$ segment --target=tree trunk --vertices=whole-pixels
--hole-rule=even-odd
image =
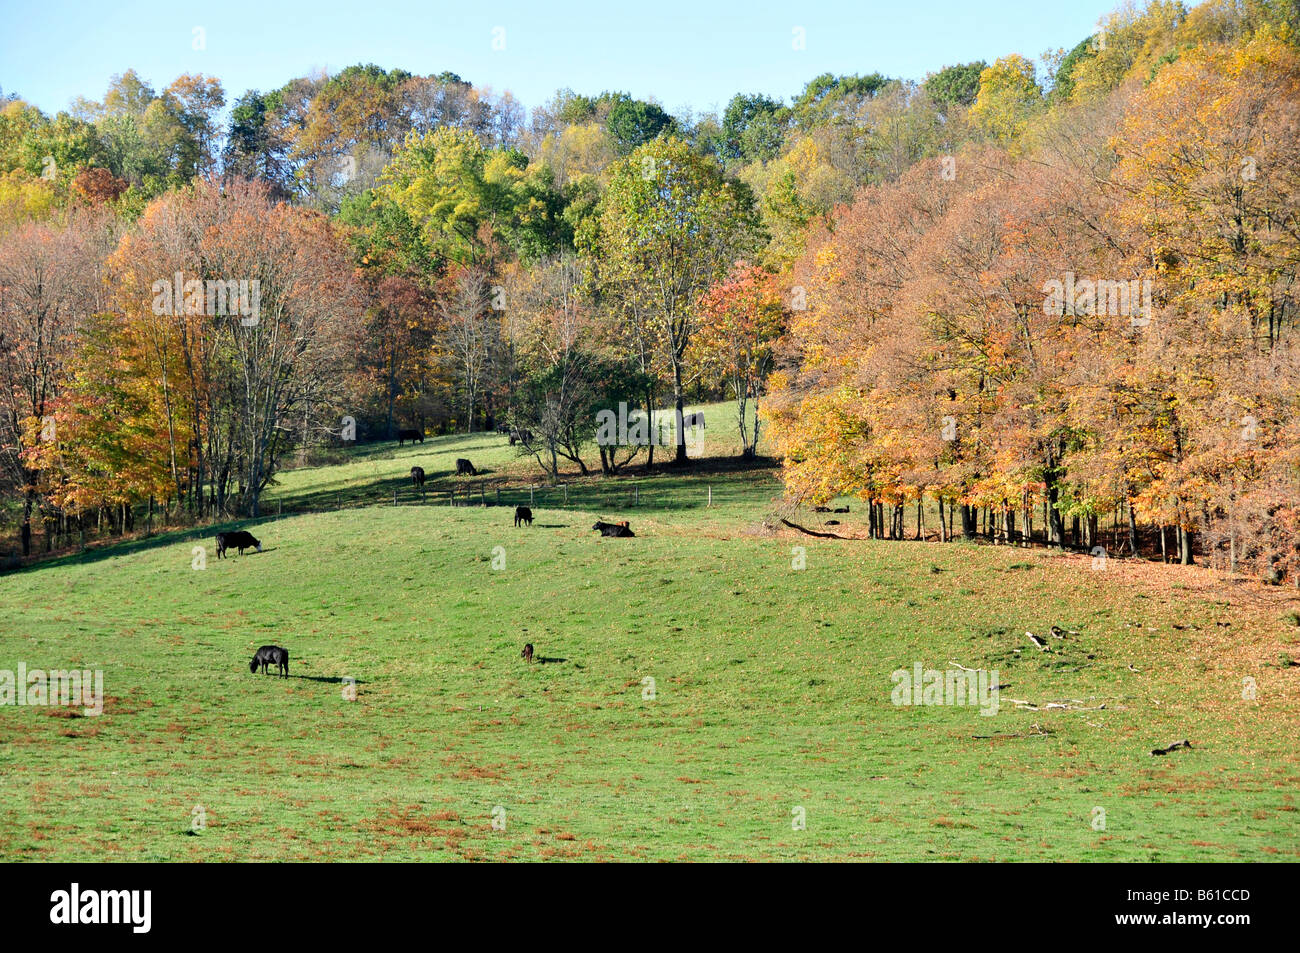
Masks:
[[[651,436],[648,449],[647,471],[653,469],[654,452],[658,432],[654,420],[655,393],[652,387],[646,391],[646,399],[647,429]]]
[[[962,534],[965,539],[972,540],[976,535],[976,514],[972,507],[968,504],[962,504],[961,509]]]
[[[687,463],[687,457],[684,430],[684,394],[680,367],[674,367],[674,396],[676,452],[675,457],[675,464],[681,466]]]

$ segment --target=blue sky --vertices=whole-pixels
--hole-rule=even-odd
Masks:
[[[273,89],[295,76],[367,62],[423,74],[452,70],[476,85],[509,90],[529,108],[543,103],[561,86],[588,94],[614,88],[661,102],[668,110],[722,108],[738,90],[788,98],[818,73],[880,73],[917,79],[946,65],[1018,52],[1035,59],[1048,48],[1069,47],[1093,32],[1097,19],[1115,7],[1116,0],[889,0],[806,0],[802,2],[710,2],[706,0],[498,0],[490,3],[390,0],[345,3],[260,0],[194,3],[125,0],[101,6],[57,0],[0,0],[0,85],[50,112],[65,108],[77,94],[99,99],[111,75],[133,67],[158,89],[186,71],[220,77],[230,100],[250,88]],[[504,28],[504,50],[493,50],[494,28]],[[795,27],[805,30],[806,49],[794,50]],[[205,49],[194,50],[196,26],[205,30]]]

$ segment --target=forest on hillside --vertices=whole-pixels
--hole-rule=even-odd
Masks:
[[[91,519],[127,532],[140,505],[186,521],[258,514],[259,498],[283,468],[318,461],[345,442],[393,439],[399,431],[527,430],[522,448],[552,480],[563,470],[614,475],[633,465],[689,465],[681,426],[661,448],[597,440],[598,413],[625,405],[644,411],[709,399],[734,400],[745,455],[778,457],[789,500],[819,503],[850,494],[868,504],[873,536],[901,538],[908,507],[938,506],[944,534],[976,532],[1091,548],[1103,519],[1124,526],[1128,553],[1229,565],[1300,586],[1300,359],[1294,343],[1300,246],[1300,8],[1294,0],[1159,0],[1122,6],[1069,48],[953,65],[923,78],[821,74],[787,99],[738,92],[720,114],[676,114],[623,93],[562,91],[535,109],[457,76],[362,65],[228,98],[218,76],[182,75],[160,90],[128,68],[102,94],[50,117],[13,90],[0,91],[0,536],[29,552],[57,547]]]

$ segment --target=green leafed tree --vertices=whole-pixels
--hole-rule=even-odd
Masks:
[[[729,272],[734,262],[757,247],[761,231],[751,191],[742,183],[726,179],[716,164],[692,151],[688,144],[673,136],[648,142],[615,166],[598,215],[579,238],[579,247],[589,264],[596,289],[604,300],[630,320],[648,329],[659,366],[671,382],[675,409],[680,420],[686,389],[699,371],[689,365],[689,347],[699,321],[701,295]],[[681,426],[676,426],[676,462],[686,462],[685,436]]]
[[[923,83],[923,90],[943,113],[947,114],[958,108],[968,108],[974,103],[979,91],[981,74],[988,64],[981,60],[970,63],[947,67],[929,76]]]
[[[663,134],[676,131],[673,118],[656,104],[623,97],[610,109],[607,121],[607,127],[621,154],[626,154]]]

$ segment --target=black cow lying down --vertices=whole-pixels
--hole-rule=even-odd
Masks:
[[[611,523],[598,521],[593,525],[592,529],[600,532],[603,537],[634,537],[635,535],[630,529],[628,523],[624,521],[616,523]]]
[[[456,461],[456,469],[457,475],[477,475],[477,471],[469,460],[464,458],[458,458]]]
[[[245,548],[254,548],[259,552],[263,551],[259,541],[246,531],[234,531],[216,534],[217,558],[224,558],[227,549],[232,547],[236,549],[241,556]]]
[[[269,674],[269,665],[277,666],[278,674],[284,677],[288,677],[289,659],[289,653],[287,649],[272,644],[260,647],[250,663],[250,672],[256,673],[260,665],[263,674]]]
[[[514,526],[519,527],[523,522],[531,527],[533,516],[530,508],[525,506],[516,506]]]

